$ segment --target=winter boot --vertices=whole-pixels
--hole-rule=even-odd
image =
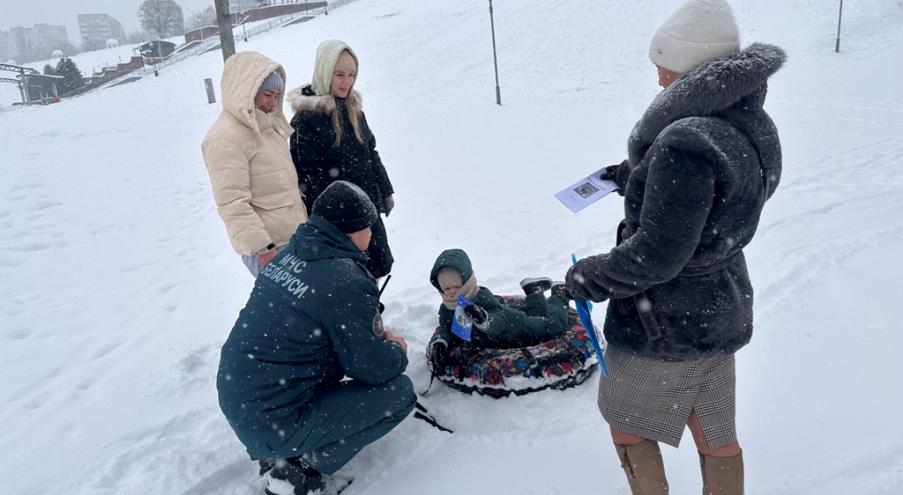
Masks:
[[[530,295],[534,293],[540,292],[540,293],[550,289],[552,285],[552,280],[548,277],[536,277],[534,278],[526,278],[521,281],[520,284],[526,295]]]
[[[265,472],[264,477],[267,483],[265,490],[266,495],[337,495],[350,484],[350,480],[320,473],[315,469],[305,464],[298,457],[284,460],[276,460],[270,469]],[[265,467],[261,462],[261,470]]]
[[[615,444],[616,449],[633,495],[667,495],[669,491],[660,450],[658,443],[651,440],[646,440],[634,445],[623,445]]]
[[[566,302],[572,299],[564,281],[559,281],[553,283],[550,290],[550,295],[557,296]]]
[[[742,495],[744,491],[744,472],[742,453],[732,457],[715,457],[699,454],[703,481],[703,495]]]
[[[276,461],[271,459],[265,459],[259,461],[259,476],[263,476],[269,471],[276,465]]]

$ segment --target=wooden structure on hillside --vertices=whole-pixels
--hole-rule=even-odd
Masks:
[[[22,104],[47,104],[59,101],[58,83],[63,80],[62,76],[45,75],[32,68],[8,64],[0,64],[0,71],[13,72],[17,74],[15,78],[6,78],[0,77],[0,83],[7,83],[16,84],[20,91],[22,99]]]
[[[139,46],[135,49],[139,52],[145,64],[152,65],[161,62],[174,53],[176,47],[175,43],[162,40],[151,40]]]

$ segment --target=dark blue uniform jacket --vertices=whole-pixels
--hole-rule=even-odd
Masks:
[[[320,216],[313,215],[306,224],[300,226],[287,246],[262,270],[251,295],[222,349],[217,384],[221,409],[253,459],[286,457],[305,439],[297,438],[303,409],[323,392],[337,385],[344,376],[370,384],[383,383],[401,374],[407,366],[406,354],[401,347],[385,339],[378,309],[378,292],[376,282],[365,269],[366,255],[358,250],[348,237]]]

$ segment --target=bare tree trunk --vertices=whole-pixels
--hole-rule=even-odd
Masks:
[[[235,53],[235,45],[232,28],[232,22],[229,4],[229,0],[214,0],[217,17],[217,23],[219,27],[219,31],[222,53],[224,61]]]

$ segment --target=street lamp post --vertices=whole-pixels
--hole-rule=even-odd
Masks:
[[[162,42],[158,38],[157,45],[157,59],[159,64],[162,65],[163,59],[161,50],[161,46]],[[158,76],[157,72],[155,67],[155,76]]]
[[[220,39],[223,58],[224,62],[230,56],[235,53],[235,47],[232,29],[232,23],[229,2],[229,0],[214,0],[214,3],[217,16],[217,22],[219,29]]]
[[[840,0],[839,12],[838,19],[838,24],[836,42],[835,49],[835,53],[839,53],[840,41],[841,24],[842,18],[843,0]]]
[[[498,68],[496,50],[496,44],[494,28],[493,8],[492,4],[492,0],[489,0],[489,7],[491,26],[494,66],[496,87],[495,85],[496,95],[496,99],[497,105],[501,105],[500,87],[499,84]]]

